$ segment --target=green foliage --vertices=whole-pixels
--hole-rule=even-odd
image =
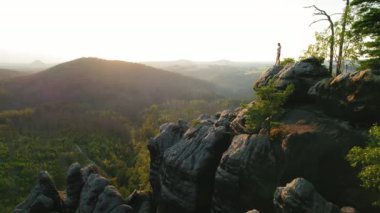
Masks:
[[[355,10],[356,19],[353,24],[353,28],[355,33],[362,37],[366,38],[364,43],[365,47],[362,53],[367,58],[361,64],[363,67],[380,68],[380,20],[380,0],[353,0],[351,4]]]
[[[362,168],[358,176],[361,180],[364,187],[370,189],[380,192],[380,125],[375,125],[369,130],[370,139],[366,147],[353,147],[349,152],[347,156],[348,161],[350,162],[351,166],[355,167],[359,166]],[[374,202],[375,205],[380,205],[380,196],[377,201]]]
[[[361,56],[361,52],[363,48],[363,37],[359,36],[353,31],[352,26],[354,19],[354,14],[348,10],[346,22],[347,20],[344,39],[342,50],[342,67],[343,69],[348,61],[350,66],[356,67],[357,64]],[[310,44],[307,49],[300,58],[303,59],[311,57],[314,57],[323,61],[324,59],[329,57],[330,41],[330,26],[321,32],[315,32],[315,38],[316,42],[314,44]],[[341,35],[342,31],[342,21],[344,20],[340,20],[334,24],[335,37],[334,56],[334,61],[337,61],[339,56],[339,45],[341,41],[342,37]]]
[[[158,105],[153,105],[141,111],[140,120],[133,122],[122,114],[111,110],[96,110],[80,105],[73,104],[67,105],[45,105],[35,109],[29,108],[24,109],[0,111],[0,207],[0,213],[12,212],[13,208],[27,196],[34,185],[39,171],[46,170],[52,175],[59,190],[64,190],[66,182],[65,177],[67,169],[73,162],[80,162],[83,166],[91,163],[97,165],[103,175],[110,179],[126,198],[134,189],[150,190],[149,179],[149,153],[146,147],[148,139],[155,136],[158,132],[159,127],[162,123],[181,119],[190,120],[203,112],[214,113],[222,109],[239,106],[240,101],[233,101],[177,100],[171,100]]]
[[[280,65],[284,67],[285,66],[289,64],[294,64],[295,63],[295,59],[293,58],[284,58],[280,63]]]
[[[288,85],[286,89],[282,91],[276,88],[273,79],[267,85],[256,89],[257,97],[256,102],[251,105],[247,109],[246,127],[251,131],[255,131],[259,130],[262,126],[264,121],[269,117],[271,117],[271,121],[275,121],[277,117],[284,113],[283,106],[287,99],[293,92],[295,88],[294,85]]]

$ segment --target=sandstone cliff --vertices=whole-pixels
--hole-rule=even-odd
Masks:
[[[286,105],[286,112],[279,120],[280,124],[269,129],[264,128],[255,133],[250,132],[244,127],[245,117],[245,109],[227,110],[215,115],[202,115],[197,120],[196,125],[190,126],[185,121],[163,124],[160,128],[160,134],[150,140],[148,144],[151,159],[150,166],[150,181],[153,193],[136,192],[125,200],[108,181],[97,173],[93,166],[82,168],[77,164],[72,164],[67,175],[67,190],[60,195],[46,172],[41,173],[36,186],[26,200],[15,208],[15,212],[75,212],[79,213],[102,212],[118,213],[122,212],[195,213],[212,212],[216,213],[265,212],[297,213],[306,212],[316,213],[335,212],[378,212],[380,210],[370,204],[374,194],[364,190],[356,176],[358,171],[350,166],[345,159],[348,150],[354,146],[362,146],[366,140],[366,129],[372,122],[380,122],[380,72],[369,70],[347,74],[341,74],[333,78],[328,77],[326,69],[313,59],[309,59],[283,67],[275,66],[268,70],[255,85],[256,88],[267,85],[269,81],[274,81],[277,88],[283,89],[289,84],[295,84],[295,91]]]

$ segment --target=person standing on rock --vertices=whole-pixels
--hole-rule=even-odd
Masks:
[[[279,66],[280,64],[281,49],[281,45],[282,44],[278,43],[277,54],[276,61],[275,65]]]

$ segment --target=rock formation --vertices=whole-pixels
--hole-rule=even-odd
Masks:
[[[47,172],[41,172],[38,178],[36,185],[24,202],[15,207],[14,213],[50,213],[54,212],[71,213],[130,213],[134,212],[143,213],[151,213],[153,211],[151,206],[141,205],[145,202],[152,203],[147,199],[151,199],[150,197],[138,195],[142,193],[136,193],[128,199],[124,199],[114,186],[110,185],[107,179],[98,174],[98,171],[96,167],[91,165],[83,168],[82,169],[78,163],[74,163],[70,167],[67,173],[67,187],[65,192],[58,192],[53,181]],[[137,199],[136,197],[141,197]]]
[[[295,86],[295,90],[290,98],[292,102],[301,103],[311,98],[308,94],[308,90],[317,82],[323,79],[328,78],[329,74],[326,68],[320,65],[318,59],[313,58],[309,58],[293,64],[289,64],[284,67],[278,66],[274,66],[266,71],[255,84],[254,87],[255,88],[261,87],[267,85],[271,80],[278,89],[285,89],[289,84],[293,84]]]
[[[198,125],[190,128],[183,134],[181,138],[175,137],[178,132],[173,130],[173,124],[168,124],[164,126],[161,134],[149,142],[149,147],[164,147],[165,140],[162,140],[163,137],[174,138],[178,139],[172,146],[164,151],[163,158],[157,173],[157,167],[153,167],[154,171],[150,173],[154,175],[150,178],[152,186],[158,183],[160,187],[154,188],[160,191],[152,191],[158,195],[158,212],[209,212],[213,190],[215,171],[218,165],[223,152],[227,149],[231,141],[231,134],[228,129],[229,123],[234,117],[232,112],[226,111],[218,115],[218,120],[215,118],[203,118]],[[150,152],[154,160],[158,152]],[[168,132],[172,133],[168,137]],[[149,150],[156,150],[151,148]]]
[[[96,168],[92,166],[81,168],[79,164],[72,164],[67,174],[67,188],[63,196],[59,194],[47,172],[41,173],[36,186],[25,201],[17,206],[14,212],[69,212],[86,213],[99,212],[178,213],[238,213],[242,212],[287,213],[306,213],[339,212],[343,213],[366,212],[380,212],[379,208],[371,205],[372,194],[362,188],[357,177],[357,170],[349,166],[344,157],[353,146],[362,146],[367,139],[362,124],[380,120],[380,82],[379,71],[365,71],[339,75],[329,79],[327,71],[316,59],[307,59],[285,67],[275,66],[267,70],[254,87],[259,88],[273,82],[277,88],[283,89],[290,84],[295,84],[295,92],[286,105],[286,112],[278,119],[278,125],[262,129],[258,132],[252,133],[245,128],[245,109],[227,110],[212,116],[202,114],[191,127],[184,121],[163,124],[160,128],[160,134],[149,141],[148,146],[150,154],[150,181],[153,192],[142,192],[136,191],[125,200],[104,177],[99,175]]]
[[[349,120],[355,123],[360,123],[371,124],[376,122],[380,122],[380,93],[375,91],[380,91],[380,71],[366,70],[360,72],[348,73],[343,73],[333,78],[325,79],[321,80],[308,90],[308,94],[316,98],[319,104],[323,106],[329,114]]]
[[[32,213],[45,212],[50,212],[59,211],[62,207],[62,201],[60,197],[56,187],[49,174],[45,170],[39,174],[37,183],[25,201],[18,205],[15,209],[14,213],[19,213],[28,212]]]
[[[302,178],[295,178],[292,182],[288,183],[285,187],[278,187],[275,192],[274,197],[274,204],[276,208],[278,213],[302,213],[306,212],[321,213],[338,213],[340,212],[339,208],[335,205],[327,201],[317,192],[312,184],[306,180]]]

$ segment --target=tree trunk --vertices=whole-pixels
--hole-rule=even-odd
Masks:
[[[332,21],[330,16],[328,15],[326,15],[328,19],[328,20],[330,23],[331,32],[330,43],[330,56],[329,69],[329,73],[332,77],[333,62],[334,50],[335,40],[335,36],[334,25]]]
[[[343,57],[343,47],[345,35],[347,20],[348,13],[350,8],[349,9],[349,4],[350,4],[349,0],[346,0],[346,5],[345,10],[343,16],[342,24],[342,28],[340,36],[339,50],[337,63],[336,72],[337,75],[341,73],[341,68]]]

